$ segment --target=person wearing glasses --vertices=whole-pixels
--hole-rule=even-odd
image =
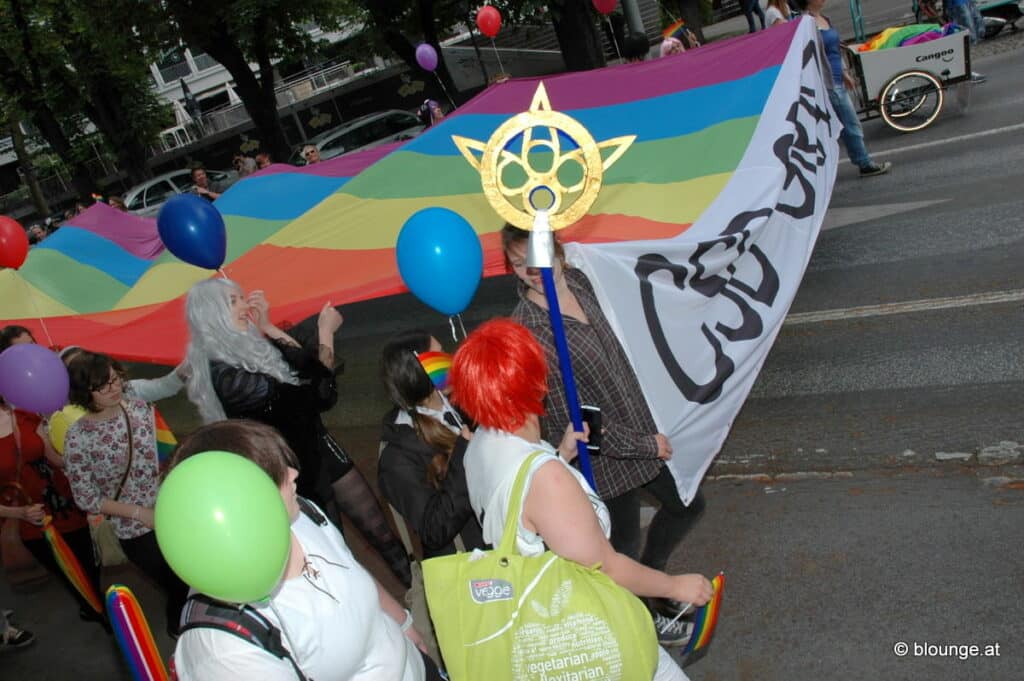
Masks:
[[[317,147],[311,144],[306,144],[302,150],[302,155],[306,165],[318,163],[321,161],[320,153]]]
[[[125,393],[125,372],[119,363],[106,355],[80,350],[68,363],[70,402],[86,409],[86,414],[70,426],[65,437],[65,469],[76,505],[88,513],[105,515],[111,522],[127,558],[157,583],[167,596],[166,613],[168,633],[177,636],[180,614],[188,593],[188,588],[169,567],[159,549],[154,531],[154,508],[160,479],[153,405]]]

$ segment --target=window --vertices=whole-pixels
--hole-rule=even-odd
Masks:
[[[414,115],[398,114],[394,114],[385,119],[389,130],[387,134],[394,135],[404,131],[410,128],[421,124],[418,118]]]
[[[165,51],[160,59],[156,64],[162,80],[165,84],[169,84],[181,78],[191,75],[192,71],[188,63],[185,58],[184,48],[178,47],[173,49]]]
[[[175,189],[169,182],[165,180],[157,183],[147,188],[145,192],[145,203],[146,207],[152,207],[166,200],[177,193]]]

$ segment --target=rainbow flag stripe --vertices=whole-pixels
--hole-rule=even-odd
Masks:
[[[158,409],[154,406],[154,414],[158,459],[160,464],[166,464],[175,448],[178,443],[173,433]]]
[[[168,673],[155,643],[149,625],[135,596],[127,586],[114,584],[107,590],[106,597],[107,611],[117,640],[135,681],[168,681]]]
[[[478,232],[484,252],[484,277],[506,274],[499,233],[502,225],[482,192],[479,174],[466,162],[451,136],[486,141],[505,121],[529,108],[540,78],[518,78],[488,88],[412,140],[345,155],[303,168],[277,164],[237,182],[214,205],[224,218],[228,248],[224,271],[245,289],[261,289],[274,301],[275,321],[296,323],[319,311],[326,299],[343,304],[407,292],[394,257],[397,237],[408,218],[422,208],[441,207],[460,213]],[[599,198],[586,215],[559,234],[564,242],[605,243],[670,239],[684,234],[716,201],[758,139],[755,134],[774,89],[801,22],[789,22],[772,30],[716,42],[676,57],[543,77],[552,108],[579,121],[597,141],[636,134],[634,145],[604,174]],[[0,319],[32,329],[38,337],[45,337],[40,317],[56,345],[78,344],[122,359],[174,365],[180,362],[188,336],[183,310],[185,294],[194,283],[210,277],[212,272],[182,262],[163,249],[155,220],[124,213],[98,202],[35,247],[19,270],[0,269]],[[783,191],[769,183],[757,191]]]
[[[74,587],[97,613],[103,613],[103,606],[99,596],[78,560],[60,533],[52,524],[51,518],[47,516],[44,522],[44,535],[54,555],[56,561],[62,571]]]
[[[714,589],[714,594],[709,602],[697,609],[694,619],[694,629],[689,641],[683,650],[682,656],[701,649],[709,643],[717,624],[725,580],[724,573],[720,573],[711,581]]]
[[[439,390],[447,388],[448,374],[452,366],[453,358],[451,354],[444,352],[424,352],[417,354],[417,358],[430,378],[435,387]]]

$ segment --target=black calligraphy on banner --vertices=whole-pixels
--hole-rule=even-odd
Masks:
[[[658,252],[639,256],[635,267],[643,311],[651,338],[666,370],[684,397],[689,401],[701,404],[711,403],[719,397],[726,382],[735,370],[737,362],[728,354],[725,342],[754,341],[764,333],[765,325],[753,302],[772,307],[780,290],[780,276],[768,256],[754,241],[752,228],[767,221],[776,211],[796,219],[813,217],[816,195],[814,179],[826,159],[826,150],[816,130],[822,122],[831,130],[832,120],[829,110],[818,103],[816,89],[802,83],[797,101],[792,104],[786,115],[787,131],[773,143],[773,153],[785,169],[783,191],[775,206],[737,212],[717,239],[698,243],[684,263],[673,262]],[[713,376],[704,383],[697,382],[680,364],[665,333],[657,308],[651,276],[663,271],[669,273],[675,287],[681,290],[688,288],[710,299],[725,298],[739,311],[740,321],[733,327],[719,320],[712,326],[707,322],[701,322],[701,333],[713,351]],[[819,50],[815,41],[808,41],[802,56],[802,68],[820,73]],[[751,258],[760,275],[756,281],[745,281],[736,275],[740,263],[747,272]],[[722,273],[709,272],[707,260],[719,260],[728,256],[729,262]],[[813,78],[803,78],[801,83],[816,82]]]

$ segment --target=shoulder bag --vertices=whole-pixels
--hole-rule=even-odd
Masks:
[[[522,505],[526,473],[540,452],[536,452],[524,462],[516,477],[501,542],[497,549],[432,558],[423,562],[426,596],[444,660],[452,681],[601,678],[607,681],[638,681],[651,679],[658,664],[657,640],[651,616],[639,599],[606,576],[597,566],[588,568],[548,551],[537,557],[522,557],[516,550],[517,527]]]
[[[103,515],[90,516],[89,528],[92,538],[96,563],[102,566],[114,566],[124,564],[127,559],[111,521]],[[128,435],[128,463],[113,500],[118,502],[132,466],[134,449],[133,440],[133,431],[129,415],[122,404],[121,411],[124,416]]]

